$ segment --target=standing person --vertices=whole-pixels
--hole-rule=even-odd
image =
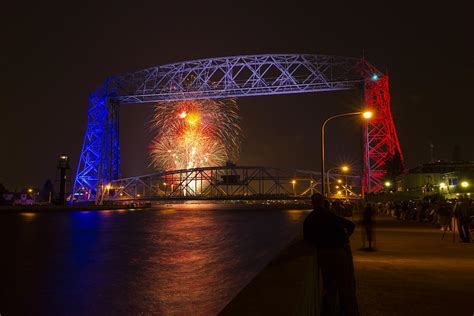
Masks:
[[[469,228],[471,220],[470,215],[470,209],[469,200],[465,196],[461,196],[459,202],[455,206],[455,216],[457,221],[459,234],[461,242],[470,243],[470,233]]]
[[[375,249],[372,246],[373,242],[374,232],[374,210],[371,204],[372,203],[367,203],[366,207],[365,207],[362,215],[362,219],[361,223],[364,227],[362,237],[363,246],[361,247],[365,250],[372,251]],[[368,248],[365,247],[365,242],[367,241],[368,243]]]
[[[448,204],[444,201],[442,201],[438,209],[439,223],[441,227],[441,230],[445,231],[447,230],[451,230],[451,210]]]
[[[355,282],[353,260],[349,242],[349,237],[353,234],[355,227],[354,223],[344,218],[337,216],[330,211],[325,199],[320,193],[314,193],[311,198],[314,209],[306,218],[304,222],[304,238],[317,248],[318,263],[320,268],[323,281],[323,300],[322,315],[337,315],[336,297],[339,297],[340,315],[359,315],[358,310],[358,306],[355,291]]]
[[[402,206],[399,206],[401,205],[397,203],[395,207],[395,218],[396,216],[397,220],[400,220],[402,211]]]

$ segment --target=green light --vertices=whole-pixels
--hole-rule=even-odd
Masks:
[[[379,77],[378,76],[377,74],[373,74],[371,77],[371,78],[373,81],[377,81]]]

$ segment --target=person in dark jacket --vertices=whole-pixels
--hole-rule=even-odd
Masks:
[[[461,196],[460,201],[456,204],[455,209],[455,215],[457,222],[458,226],[458,230],[461,241],[465,243],[470,243],[471,240],[470,235],[470,231],[469,227],[471,222],[470,211],[470,205],[469,201],[466,196]]]
[[[361,223],[364,228],[362,236],[362,240],[363,244],[362,248],[365,250],[372,251],[374,250],[373,246],[374,236],[374,226],[375,222],[374,217],[374,210],[371,204],[372,203],[367,203],[365,207],[362,215],[362,219]],[[365,247],[365,242],[367,241],[368,243],[368,248]]]
[[[358,306],[355,291],[355,281],[353,260],[349,242],[349,237],[353,234],[355,227],[354,223],[344,218],[337,216],[330,211],[326,200],[320,193],[314,193],[311,198],[314,209],[306,218],[304,222],[304,238],[317,248],[318,263],[320,268],[323,281],[323,302],[322,315],[337,315],[337,310],[336,301],[339,296],[340,315],[358,315]]]

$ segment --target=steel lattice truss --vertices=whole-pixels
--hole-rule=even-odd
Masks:
[[[378,191],[383,188],[382,180],[384,179],[386,172],[386,164],[398,151],[403,162],[403,157],[394,123],[392,117],[390,106],[390,98],[388,80],[388,76],[383,76],[375,80],[369,80],[365,82],[365,101],[368,107],[375,110],[377,114],[372,120],[368,121],[366,128],[366,138],[364,142],[364,165],[363,186],[368,192],[373,191]]]
[[[120,177],[119,118],[119,104],[171,101],[190,99],[235,97],[344,90],[365,87],[365,96],[368,104],[377,108],[376,119],[369,127],[369,156],[364,173],[366,181],[364,183],[367,189],[379,189],[380,182],[384,175],[384,163],[389,156],[394,154],[394,150],[401,152],[391,115],[388,91],[388,78],[363,59],[328,56],[292,54],[288,55],[264,55],[212,58],[154,67],[120,76],[108,78],[101,87],[89,96],[88,123],[74,186],[74,192],[89,190],[94,194],[97,187]],[[371,82],[375,74],[380,81]]]
[[[224,166],[220,167],[199,168],[184,170],[176,170],[136,177],[115,180],[110,183],[109,188],[102,191],[103,200],[145,200],[173,198],[187,199],[204,198],[250,198],[255,199],[309,197],[312,193],[320,191],[320,173],[312,171],[293,169],[286,169],[256,166]],[[335,180],[342,176],[334,174],[330,177]]]

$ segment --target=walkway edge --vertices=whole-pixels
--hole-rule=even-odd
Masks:
[[[320,283],[317,262],[316,249],[299,237],[285,249],[274,259],[223,309],[219,315],[227,316],[232,315],[319,315],[320,306],[319,302],[320,292],[319,285]]]

